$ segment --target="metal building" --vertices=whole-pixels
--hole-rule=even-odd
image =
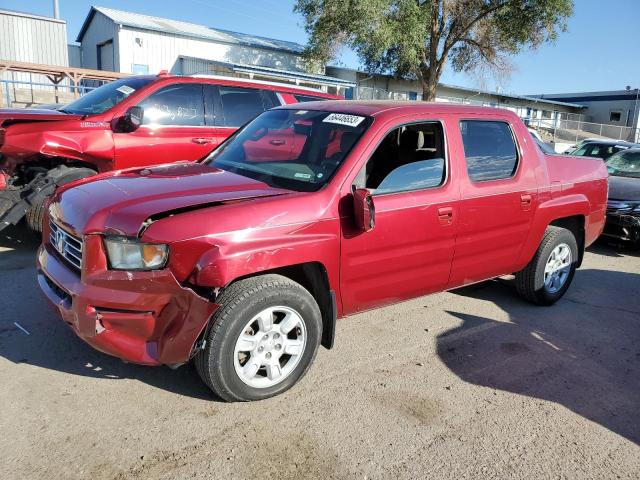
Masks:
[[[202,25],[100,7],[92,7],[79,33],[76,41],[81,43],[82,67],[137,74],[154,73],[165,70],[178,74],[206,73],[249,77],[256,75],[262,78],[296,81],[337,93],[344,93],[345,86],[349,87],[352,83],[323,76],[324,71],[306,72],[302,58],[303,46],[297,43],[212,28]],[[252,67],[262,67],[260,72],[240,72]],[[311,78],[308,74],[315,74],[319,78]],[[194,70],[196,64],[200,70]]]
[[[0,60],[14,61],[63,66],[68,66],[66,22],[59,19],[8,10],[0,10]],[[19,105],[34,103],[32,85],[42,84],[45,92],[53,90],[50,81],[42,75],[17,72],[0,72],[0,106],[4,106],[8,97]]]

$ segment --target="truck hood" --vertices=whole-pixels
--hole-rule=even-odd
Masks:
[[[69,114],[55,110],[43,109],[7,109],[0,109],[0,126],[10,123],[36,121],[45,121],[68,120],[83,117],[80,115]]]
[[[617,200],[640,201],[640,178],[634,178],[609,175],[609,198],[613,200]]]
[[[105,233],[130,236],[139,236],[146,226],[154,220],[179,213],[222,204],[290,193],[290,191],[272,187],[259,181],[198,163],[181,162],[177,164],[163,165],[148,168],[123,171],[100,175],[96,178],[81,181],[70,188],[63,188],[53,199],[49,211],[55,221],[79,233]]]

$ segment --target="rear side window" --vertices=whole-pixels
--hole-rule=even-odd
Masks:
[[[239,127],[251,120],[259,114],[266,110],[261,92],[257,89],[227,86],[220,86],[219,91],[223,113],[223,125],[230,127]]]
[[[328,100],[328,99],[320,97],[308,95],[294,94],[293,95],[297,102],[301,103],[315,101],[324,101]]]
[[[496,121],[465,120],[460,123],[468,174],[470,179],[475,182],[503,179],[513,177],[517,168],[518,159],[516,147],[510,126],[506,122]]]
[[[155,92],[145,99],[139,104],[144,110],[143,124],[148,125],[193,126],[205,126],[203,94],[203,86],[200,84],[176,84],[161,89]]]

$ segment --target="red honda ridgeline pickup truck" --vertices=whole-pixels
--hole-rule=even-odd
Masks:
[[[604,226],[607,192],[607,170],[602,162],[579,157],[544,155],[515,113],[496,109],[439,104],[329,101],[285,106],[262,113],[200,162],[154,166],[102,174],[60,188],[50,202],[44,226],[44,242],[38,251],[38,278],[41,289],[78,336],[97,349],[133,363],[177,366],[193,359],[203,380],[220,397],[229,401],[264,399],[290,389],[309,369],[319,344],[332,348],[337,317],[515,272],[517,289],[524,298],[539,305],[550,305],[563,296],[582,260],[584,249],[598,237]]]
[[[59,110],[0,109],[0,230],[8,225],[17,223],[25,214],[28,225],[34,231],[41,232],[44,200],[60,185],[101,172],[132,167],[186,160],[196,161],[204,157],[239,127],[264,111],[276,106],[314,100],[339,98],[316,90],[275,83],[216,77],[181,77],[162,73],[158,75],[126,77],[98,88]]]

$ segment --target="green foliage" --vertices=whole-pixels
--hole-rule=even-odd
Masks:
[[[306,30],[311,35],[305,56],[311,61],[326,63],[335,58],[342,47],[347,46],[355,50],[369,72],[393,74],[400,77],[419,78],[426,89],[438,80],[447,60],[456,71],[470,71],[482,65],[503,69],[505,56],[515,54],[527,47],[534,48],[545,42],[555,40],[559,33],[566,30],[566,21],[573,11],[573,0],[297,0],[295,11],[304,17]]]

